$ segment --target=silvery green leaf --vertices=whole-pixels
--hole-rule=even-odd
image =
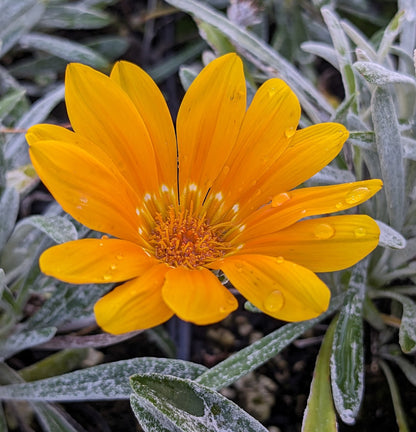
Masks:
[[[357,180],[351,171],[339,169],[328,165],[319,172],[309,179],[308,182],[313,185],[317,184],[333,184],[353,182]]]
[[[390,225],[394,228],[400,230],[404,221],[406,204],[404,195],[405,187],[403,160],[403,154],[400,137],[400,133],[394,105],[392,98],[388,90],[382,87],[377,87],[374,91],[371,103],[376,145],[378,155],[384,184],[384,189],[387,201],[387,209],[390,220]]]
[[[14,228],[18,213],[19,207],[19,195],[17,191],[13,188],[6,188],[1,195],[0,200],[0,253],[4,247]]]
[[[379,364],[385,375],[388,383],[391,395],[397,422],[399,432],[410,432],[407,423],[405,411],[401,400],[400,393],[399,389],[393,374],[390,368],[387,363],[382,360],[379,360]]]
[[[0,399],[7,400],[64,401],[98,400],[129,399],[131,392],[129,379],[133,374],[142,373],[160,373],[185,378],[194,379],[206,370],[205,366],[179,360],[147,357],[142,357],[99,365],[58,376],[28,383],[14,384],[0,387]]]
[[[214,389],[220,389],[234,382],[251,371],[255,369],[276,355],[284,348],[296,339],[314,325],[327,317],[340,307],[342,300],[342,296],[337,296],[332,298],[328,310],[318,317],[311,320],[287,324],[229,357],[225,360],[211,368],[196,379],[197,382]]]
[[[11,335],[6,339],[0,341],[0,361],[10,357],[16,353],[28,348],[38,345],[49,340],[53,337],[56,332],[56,327],[47,327],[45,328],[29,330],[22,331]]]
[[[411,138],[402,136],[401,138],[403,147],[404,157],[407,159],[415,160],[416,162],[416,140],[415,140]]]
[[[406,240],[406,247],[400,250],[396,250],[391,257],[391,266],[396,269],[406,265],[409,261],[413,260],[416,255],[416,236]]]
[[[302,427],[302,432],[337,432],[337,422],[336,415],[333,403],[330,381],[330,359],[336,320],[334,320],[327,330],[317,358],[306,408],[304,412]]]
[[[63,4],[49,5],[44,14],[37,27],[41,27],[45,29],[96,29],[104,27],[112,23],[113,19],[110,15],[102,11],[96,9],[90,8],[85,5],[79,3],[77,4]]]
[[[333,110],[328,101],[316,90],[315,86],[304,77],[291,63],[281,56],[273,49],[254,34],[236,25],[229,20],[222,14],[216,11],[205,3],[197,0],[167,0],[166,2],[217,28],[229,38],[231,42],[246,54],[248,58],[252,57],[262,64],[263,70],[272,75],[277,75],[286,81],[297,95],[304,110],[313,121],[319,122],[323,119],[327,119],[332,114]]]
[[[150,408],[143,424],[146,432],[178,431],[185,432],[233,432],[237,431],[252,432],[264,432],[268,431],[260,423],[235,404],[217,392],[190,380],[162,374],[154,373],[150,374],[139,374],[131,376],[131,384],[133,392],[131,399],[131,406],[140,423],[142,412]],[[153,422],[148,418],[153,416]]]
[[[376,60],[376,52],[371,44],[366,37],[358,28],[354,26],[349,22],[342,20],[340,24],[341,24],[342,28],[347,36],[352,40],[357,47],[359,49],[366,53],[367,56],[372,60]]]
[[[67,414],[62,414],[60,408],[51,404],[38,402],[32,402],[31,405],[35,412],[39,422],[44,432],[76,432],[81,430],[72,426],[76,423],[74,419],[71,419],[71,424],[67,419],[69,415]]]
[[[15,128],[20,129],[26,129],[45,120],[52,110],[64,97],[64,85],[59,85],[48,93],[35,103],[31,107],[16,123]],[[22,165],[26,165],[29,161],[27,146],[24,134],[18,134],[13,136],[6,141],[5,152],[4,151],[5,157],[11,168],[15,168]]]
[[[380,229],[379,246],[392,248],[393,249],[404,249],[406,246],[406,239],[398,232],[386,224],[380,221],[376,221]]]
[[[348,290],[345,295],[344,304],[341,309],[335,330],[332,348],[331,363],[331,380],[333,397],[336,409],[342,420],[347,424],[354,424],[360,408],[363,395],[364,383],[363,323],[362,314],[366,287],[367,259],[358,263],[353,270]]]
[[[43,51],[70,62],[78,62],[89,65],[97,69],[104,69],[108,66],[108,62],[102,55],[83,45],[60,37],[36,33],[30,33],[21,37],[19,42],[22,47],[33,50],[34,49]]]
[[[32,164],[28,164],[12,169],[8,170],[6,174],[6,184],[8,187],[16,189],[20,195],[25,195],[35,187],[39,184],[39,178]]]
[[[401,303],[403,308],[401,323],[399,331],[399,343],[404,353],[409,354],[416,352],[416,328],[415,324],[416,310],[416,305],[409,297],[390,291],[382,291],[377,291],[374,297],[385,297],[393,299]]]
[[[45,9],[45,3],[34,0],[20,0],[17,2],[13,0],[3,0],[1,7],[0,28],[0,57],[3,57],[21,38],[25,34],[31,30],[41,18]]]
[[[348,142],[352,143],[354,145],[366,150],[375,151],[375,137],[374,132],[370,131],[350,131],[350,136],[349,134]]]
[[[320,42],[313,42],[309,41],[301,44],[301,49],[308,53],[313,54],[325,60],[338,70],[339,69],[339,65],[336,52],[332,45]]]
[[[344,87],[347,97],[356,93],[356,85],[354,73],[352,66],[351,49],[347,38],[342,28],[338,18],[332,10],[328,7],[321,8],[321,13],[328,28],[333,42]],[[355,112],[356,108],[353,107]]]
[[[179,70],[179,76],[182,86],[185,90],[187,90],[194,80],[200,71],[200,68],[185,66],[181,66]]]
[[[19,222],[19,225],[23,225],[27,224],[32,226],[40,230],[51,238],[54,242],[59,244],[75,240],[79,237],[76,229],[72,222],[66,218],[61,216],[52,216],[34,215],[36,216],[31,216],[24,219]]]
[[[397,364],[404,374],[410,383],[414,386],[416,386],[416,366],[401,355],[395,355],[387,353],[382,353],[382,356],[387,359]]]
[[[391,46],[392,46],[394,41],[399,33],[403,21],[405,17],[405,11],[401,10],[402,11],[398,11],[385,29],[377,51],[377,59],[380,64],[388,54]]]
[[[394,83],[409,84],[415,87],[416,85],[416,80],[414,77],[406,75],[405,74],[392,71],[391,70],[376,63],[363,61],[357,61],[353,65],[365,78],[369,83],[376,85],[384,85]]]
[[[0,122],[3,122],[4,118],[9,114],[22,99],[26,93],[25,90],[21,89],[15,89],[11,91],[11,92],[0,99]]]

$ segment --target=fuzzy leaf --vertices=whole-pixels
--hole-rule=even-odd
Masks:
[[[376,146],[381,168],[387,202],[387,208],[390,219],[390,225],[395,229],[400,230],[404,222],[405,210],[405,196],[404,198],[405,185],[403,159],[399,128],[394,105],[392,98],[389,92],[382,87],[377,87],[374,92],[372,98],[372,117],[374,126]]]
[[[378,64],[370,62],[364,61],[354,62],[354,67],[360,72],[369,83],[376,85],[384,85],[393,83],[408,84],[412,85],[414,89],[416,86],[416,81],[413,77],[400,73],[392,71]]]
[[[10,335],[6,340],[0,341],[0,360],[6,359],[10,357],[16,353],[28,348],[38,345],[51,339],[55,335],[56,331],[56,327],[49,327],[45,328],[24,331]]]
[[[68,414],[62,414],[60,409],[56,406],[50,404],[37,402],[33,402],[31,404],[42,427],[42,430],[46,432],[76,432],[81,429],[73,427],[75,420],[71,418],[71,423],[67,420]]]
[[[74,225],[67,218],[60,216],[52,216],[34,215],[26,218],[19,222],[19,225],[23,225],[27,224],[35,227],[40,230],[51,238],[54,242],[59,244],[78,239],[78,234],[76,229]]]
[[[108,62],[104,57],[93,50],[81,44],[59,37],[35,33],[31,33],[23,36],[20,40],[20,44],[26,48],[32,50],[34,49],[43,51],[70,62],[78,62],[89,65],[97,69],[104,69],[108,66]]]
[[[21,89],[15,89],[11,91],[11,92],[0,99],[0,122],[3,122],[4,119],[14,108],[22,99],[26,93],[25,90]]]
[[[398,232],[386,224],[380,221],[376,221],[380,229],[379,246],[392,248],[393,249],[404,249],[406,246],[406,239]]]
[[[55,377],[28,383],[16,384],[0,387],[0,399],[8,400],[67,401],[126,399],[130,398],[131,390],[129,383],[129,377],[138,373],[159,373],[193,379],[206,370],[205,366],[178,360],[143,357],[109,363],[96,366]]]
[[[367,261],[363,260],[355,266],[351,276],[350,285],[346,293],[343,306],[340,312],[334,335],[331,360],[331,367],[332,389],[335,406],[342,420],[348,424],[354,424],[360,407],[363,394],[364,384],[363,324],[362,315],[366,285]]]
[[[13,188],[6,188],[3,192],[0,199],[0,252],[2,251],[6,243],[14,228],[18,213],[19,207],[19,195],[17,191]]]
[[[132,408],[139,421],[141,421],[141,414],[149,407],[151,408],[143,423],[146,432],[178,431],[185,432],[233,432],[237,431],[254,432],[264,432],[268,431],[259,422],[250,416],[243,410],[220,394],[208,388],[189,380],[176,377],[158,374],[146,374],[131,376],[131,385],[134,392],[131,399]],[[154,422],[149,421],[150,414]]]

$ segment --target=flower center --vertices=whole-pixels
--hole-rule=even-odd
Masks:
[[[154,254],[156,258],[174,267],[183,266],[190,268],[196,268],[204,265],[224,255],[229,248],[228,244],[221,240],[222,227],[209,225],[205,218],[198,218],[193,216],[186,210],[177,212],[171,207],[165,219],[158,213],[155,218],[156,224],[152,232],[149,243],[154,247]]]

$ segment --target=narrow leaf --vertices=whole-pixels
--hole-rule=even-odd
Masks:
[[[284,348],[317,323],[331,315],[340,305],[342,301],[342,296],[337,296],[332,299],[328,310],[317,318],[307,321],[287,324],[229,357],[225,360],[210,369],[196,379],[198,383],[214,389],[220,389],[234,382],[251,371],[255,369],[276,355]]]
[[[70,62],[78,62],[86,64],[98,69],[104,69],[108,66],[108,62],[104,57],[93,50],[79,43],[75,42],[59,37],[35,33],[31,33],[23,36],[20,40],[20,44],[26,48],[40,50]]]
[[[0,198],[0,251],[2,251],[14,228],[18,213],[19,207],[19,195],[17,191],[13,188],[6,188],[3,192]]]
[[[327,330],[317,358],[309,396],[304,414],[302,426],[302,432],[337,432],[337,422],[332,397],[330,381],[330,361],[336,320],[333,320]]]
[[[331,367],[332,389],[335,406],[342,420],[348,424],[354,424],[359,411],[363,395],[364,379],[363,327],[362,314],[366,285],[367,261],[363,260],[355,266],[351,276],[350,284],[345,296],[344,303],[339,316],[334,335],[331,360]]]
[[[182,432],[233,432],[237,431],[254,432],[264,432],[268,431],[259,422],[250,416],[243,410],[220,394],[208,388],[189,380],[176,377],[158,374],[146,374],[131,376],[131,385],[134,393],[132,397],[132,407],[140,422],[141,410],[150,403],[154,407],[153,416],[156,424],[160,422],[164,426],[146,430],[150,432],[166,430],[166,425],[172,425]],[[149,423],[146,417],[145,426]]]
[[[393,299],[401,303],[403,307],[403,311],[399,333],[399,341],[401,348],[405,353],[410,354],[416,352],[416,328],[415,324],[416,310],[416,303],[406,296],[390,291],[375,291],[374,297],[385,297]]]
[[[382,87],[377,87],[374,92],[372,98],[372,117],[374,126],[376,146],[381,168],[387,202],[387,208],[390,219],[390,224],[393,228],[400,230],[404,222],[405,210],[405,196],[404,198],[405,185],[403,161],[403,153],[401,145],[399,128],[394,104],[390,93]]]
[[[77,231],[74,225],[67,218],[60,216],[49,216],[37,215],[28,217],[19,222],[19,225],[27,224],[35,227],[40,230],[51,238],[54,242],[59,244],[78,239]]]
[[[80,430],[79,428],[75,428],[72,424],[76,424],[75,420],[71,418],[71,423],[66,419],[70,416],[67,413],[63,414],[59,408],[51,404],[38,402],[32,402],[31,404],[35,412],[43,431],[48,432],[76,432]]]
[[[49,327],[47,328],[37,329],[19,332],[8,337],[6,340],[0,341],[0,361],[10,357],[16,353],[28,348],[38,345],[52,338],[56,332],[56,327]]]
[[[377,59],[379,63],[382,63],[385,58],[389,53],[389,51],[394,41],[399,33],[400,29],[405,17],[405,11],[402,10],[397,12],[396,14],[385,29],[377,51]]]
[[[359,61],[354,63],[354,67],[360,72],[369,83],[376,85],[384,85],[393,83],[408,84],[412,85],[413,91],[416,86],[416,81],[413,77],[400,73],[392,71],[378,64],[371,62],[363,61]]]
[[[17,104],[17,103],[21,101],[25,94],[25,90],[21,89],[14,89],[8,94],[0,99],[0,122],[3,122],[4,118],[12,111]]]
[[[380,229],[379,245],[383,247],[388,247],[394,249],[404,249],[406,246],[406,239],[398,232],[386,224],[380,221],[376,221]]]
[[[143,357],[109,363],[96,366],[55,377],[28,383],[16,384],[0,387],[0,399],[8,400],[67,401],[126,399],[130,398],[131,390],[128,379],[134,374],[141,373],[159,373],[193,379],[206,370],[205,366],[178,360]]]

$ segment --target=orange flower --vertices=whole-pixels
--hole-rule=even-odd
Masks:
[[[95,304],[97,323],[106,331],[116,334],[156,326],[174,315],[197,324],[207,324],[219,321],[237,308],[237,300],[218,278],[222,271],[235,288],[254,305],[272,317],[289,321],[311,319],[326,310],[330,296],[329,288],[313,273],[340,270],[353,265],[376,247],[379,236],[378,226],[370,217],[363,215],[344,215],[314,218],[309,217],[348,209],[365,201],[381,188],[381,180],[373,180],[330,186],[293,189],[329,163],[340,150],[349,133],[341,124],[323,123],[297,131],[300,109],[297,97],[281,79],[270,79],[260,87],[247,110],[245,81],[241,59],[233,53],[212,61],[197,77],[185,95],[176,121],[176,135],[166,103],[152,79],[139,67],[123,61],[116,64],[109,77],[80,64],[69,64],[66,75],[66,104],[73,132],[54,125],[36,125],[27,134],[32,162],[43,182],[66,211],[91,229],[106,233],[111,237],[81,239],[52,247],[42,254],[39,265],[44,273],[70,283],[122,283]]]

